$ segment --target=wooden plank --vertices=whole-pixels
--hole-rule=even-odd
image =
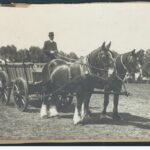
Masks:
[[[26,69],[27,76],[27,80],[28,78],[29,82],[34,82],[34,79],[33,72],[38,73],[42,72],[42,70],[44,66],[47,63],[36,63],[34,64],[30,62],[22,63],[15,63],[9,62],[11,63],[4,64],[0,64],[0,66],[2,69],[3,70],[7,72],[7,71],[9,72],[10,76],[10,79],[14,81],[15,80],[20,77],[24,78],[26,81],[26,76],[25,71]],[[7,64],[7,68],[6,67]],[[8,70],[6,69],[8,68]]]
[[[8,66],[18,66],[23,67],[23,63],[7,63]],[[25,66],[33,66],[35,64],[28,62],[30,63],[24,63]],[[5,66],[5,64],[0,64],[0,66]]]

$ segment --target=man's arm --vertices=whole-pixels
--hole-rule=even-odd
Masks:
[[[57,45],[56,41],[55,43],[54,41],[55,45],[55,51],[58,52]]]
[[[43,50],[46,55],[50,55],[50,53],[47,47],[47,41],[44,42]]]
[[[43,50],[46,50],[47,45],[47,41],[44,42]]]

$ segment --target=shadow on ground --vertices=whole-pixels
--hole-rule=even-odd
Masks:
[[[144,117],[133,115],[129,113],[119,113],[119,115],[120,115],[122,119],[120,121],[116,121],[112,119],[112,113],[108,113],[108,116],[105,118],[100,119],[101,114],[99,113],[93,113],[92,116],[92,121],[88,124],[105,124],[120,125],[125,126],[129,125],[134,126],[138,128],[145,129],[149,129],[150,131],[150,119]]]
[[[116,121],[112,119],[112,113],[108,113],[108,116],[104,117],[106,118],[101,118],[99,117],[103,114],[97,113],[92,113],[91,118],[92,116],[92,120],[89,121],[91,122],[88,122],[84,123],[89,125],[98,124],[104,124],[108,125],[106,124],[112,125],[127,126],[129,125],[137,127],[137,128],[146,129],[150,130],[150,119],[143,117],[138,116],[130,114],[131,113],[120,113],[120,115],[122,119],[120,121]],[[62,116],[61,117],[61,118],[70,119],[74,118],[73,117],[73,114],[66,114]]]
[[[120,121],[116,121],[112,119],[112,113],[107,113],[107,116],[104,118],[100,118],[101,114],[99,113],[92,113],[91,118],[92,116],[92,121],[85,123],[89,125],[96,124],[107,124],[116,125],[127,126],[129,125],[137,127],[137,128],[146,129],[150,130],[150,119],[148,118],[143,117],[135,115],[133,115],[129,113],[119,113],[122,119]],[[63,107],[59,109],[59,112],[65,113],[61,115],[60,118],[71,119],[73,118],[74,108],[75,107],[74,104],[72,104],[67,107]],[[27,110],[28,113],[35,113],[40,112],[41,102],[40,100],[30,100],[29,102],[29,106]],[[9,106],[10,107],[15,107],[14,103],[10,103]],[[93,109],[97,109],[97,107],[96,107]]]

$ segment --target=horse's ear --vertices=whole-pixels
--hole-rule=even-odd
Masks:
[[[140,50],[136,52],[136,55],[140,57],[145,57],[145,55],[146,55],[144,50],[142,49],[140,49]]]
[[[140,50],[135,52],[136,54],[140,54],[142,52]]]
[[[106,47],[107,50],[109,50],[111,45],[111,40],[110,42]]]
[[[135,50],[136,52],[135,48],[133,51],[132,49],[132,53],[131,51],[132,55],[134,55],[136,54]]]
[[[104,41],[101,47],[103,48],[101,49],[105,49],[105,43]]]

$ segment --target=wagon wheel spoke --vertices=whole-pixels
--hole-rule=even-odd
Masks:
[[[1,104],[5,104],[3,105],[7,104],[8,97],[8,93],[7,89],[2,89],[0,93],[0,100]]]
[[[24,97],[22,96],[20,96],[20,101],[19,101],[22,107],[23,106],[25,105]]]
[[[18,110],[23,111],[25,111],[27,107],[28,101],[28,92],[27,85],[24,79],[20,78],[21,79],[17,79],[14,85],[13,91],[14,99],[16,105],[18,109]]]
[[[7,105],[9,103],[10,97],[10,89],[8,87],[9,81],[7,73],[5,71],[1,71],[0,74],[0,103],[3,105]]]

